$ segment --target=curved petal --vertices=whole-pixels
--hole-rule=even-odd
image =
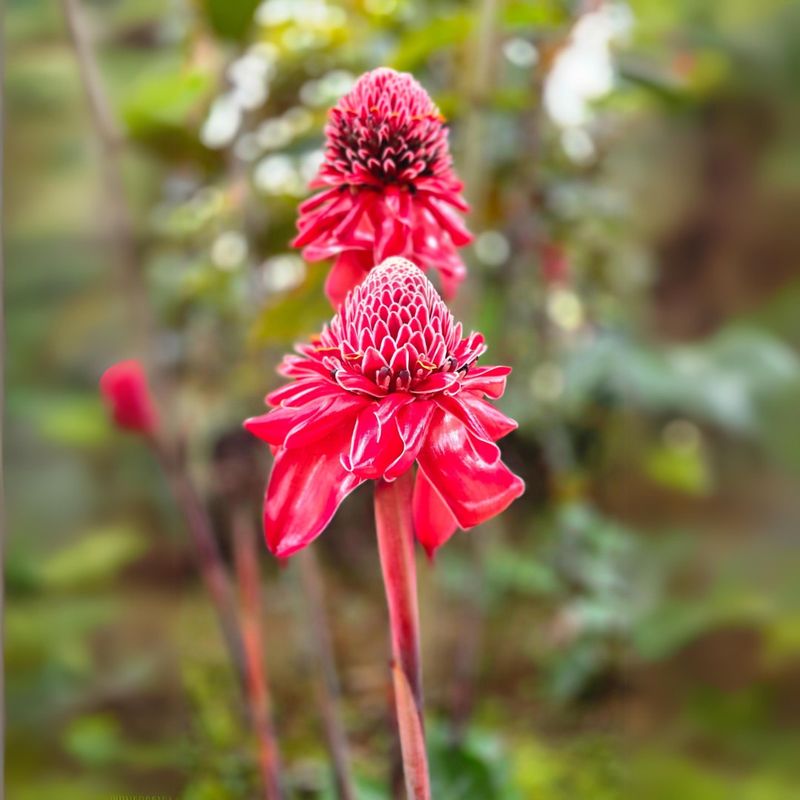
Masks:
[[[403,444],[395,419],[390,419],[383,425],[379,419],[377,404],[372,404],[360,413],[353,429],[349,452],[343,456],[342,461],[344,468],[364,479],[376,479],[381,478],[388,465],[392,463],[402,454]]]
[[[420,395],[438,393],[445,390],[459,382],[460,374],[455,372],[436,372],[430,376],[427,380],[421,382],[409,391],[415,394]]]
[[[348,250],[341,253],[336,259],[326,278],[324,290],[327,297],[334,308],[338,308],[345,298],[348,292],[362,281],[366,275],[370,265],[364,266],[370,259],[364,257],[363,251]]]
[[[282,445],[288,449],[307,446],[317,441],[339,427],[352,428],[359,413],[370,400],[347,393],[343,393],[331,399],[312,420],[300,422],[289,431]]]
[[[385,389],[381,389],[373,382],[364,376],[341,369],[336,372],[335,379],[338,384],[343,388],[352,392],[361,392],[372,397],[379,398],[386,396],[387,393]]]
[[[437,397],[436,401],[439,406],[461,420],[475,436],[490,442],[497,441],[518,427],[516,422],[482,399],[476,394],[463,391],[456,395],[442,395]]]
[[[436,549],[445,543],[454,533],[457,527],[457,521],[455,517],[421,469],[417,471],[412,503],[414,528],[417,539],[427,552],[428,557],[432,559]]]
[[[288,435],[296,426],[308,424],[319,414],[324,413],[330,403],[328,401],[321,403],[310,403],[301,407],[280,407],[272,410],[264,415],[247,419],[244,423],[244,428],[257,437],[275,446],[282,446]]]
[[[460,216],[450,207],[430,194],[425,200],[425,206],[431,213],[436,222],[449,234],[451,239],[456,246],[460,247],[470,243],[473,239],[472,235],[465,225]]]
[[[462,380],[462,386],[466,389],[480,392],[492,399],[497,399],[502,396],[505,390],[507,375],[511,372],[511,368],[506,366],[487,366],[485,367],[474,367],[468,371]]]
[[[496,449],[496,445],[484,445],[478,451],[465,425],[450,413],[437,408],[430,426],[428,438],[418,455],[419,465],[463,528],[473,527],[500,513],[517,497],[524,492],[524,482],[505,466],[498,457],[492,464],[483,457],[483,451],[488,446]]]
[[[350,431],[345,427],[335,435],[321,439],[314,447],[287,450],[282,448],[277,452],[267,487],[264,504],[264,528],[267,545],[276,556],[286,557],[305,547],[326,528],[344,498],[363,482],[362,478],[347,472],[339,460],[348,444]]]
[[[427,400],[417,400],[417,401],[400,409],[397,415],[397,424],[400,437],[403,443],[403,450],[396,460],[388,466],[383,475],[384,479],[388,481],[394,480],[412,466],[426,437],[430,421],[435,408],[433,401]]]
[[[280,387],[266,396],[265,401],[271,406],[292,406],[297,408],[313,401],[318,401],[327,399],[342,392],[341,388],[327,379],[321,380],[316,374],[314,377],[299,380]]]

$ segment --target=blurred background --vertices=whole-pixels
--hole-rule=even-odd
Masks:
[[[213,613],[194,568],[182,519],[145,444],[112,428],[97,395],[97,378],[111,362],[143,353],[160,386],[167,431],[188,441],[188,461],[228,554],[230,483],[259,495],[269,456],[237,436],[242,418],[259,413],[280,355],[331,315],[322,293],[325,265],[307,265],[289,247],[298,205],[319,162],[326,111],[363,71],[383,64],[415,73],[447,116],[454,157],[472,206],[468,277],[454,311],[490,341],[488,362],[515,366],[501,406],[521,427],[502,443],[505,460],[527,481],[528,493],[490,526],[457,535],[431,566],[420,562],[425,681],[435,796],[444,800],[675,800],[795,800],[800,784],[800,314],[800,6],[777,0],[586,2],[338,0],[84,0],[85,19],[110,104],[93,117],[61,4],[45,0],[6,0],[7,518],[8,786],[14,800],[84,800],[133,793],[199,800],[258,797],[256,761]],[[361,487],[317,543],[360,799],[387,798],[393,747],[387,684],[386,616],[371,518],[369,487]],[[314,687],[308,616],[294,561],[281,568],[259,543],[268,669],[291,798],[333,798]],[[156,332],[143,345],[135,321],[148,316]]]

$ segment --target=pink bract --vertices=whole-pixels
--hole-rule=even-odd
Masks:
[[[137,360],[129,360],[114,364],[106,370],[100,380],[100,390],[115,422],[120,428],[147,435],[154,434],[158,426],[158,417],[142,365]]]
[[[469,209],[461,195],[462,185],[454,175],[442,116],[428,94],[412,76],[381,67],[364,75],[330,112],[326,132],[327,142],[325,158],[311,187],[324,189],[300,205],[299,233],[293,243],[308,261],[335,260],[326,282],[326,292],[335,309],[374,265],[391,256],[405,256],[425,270],[438,269],[444,294],[451,297],[467,271],[456,250],[473,239],[458,214]]]
[[[390,258],[371,271],[364,282],[350,292],[337,315],[313,342],[297,346],[298,355],[286,356],[279,372],[293,380],[266,397],[271,412],[245,421],[245,428],[272,446],[275,458],[265,496],[264,523],[268,546],[277,556],[287,556],[306,546],[325,529],[343,499],[365,480],[393,481],[418,463],[412,506],[416,536],[430,554],[460,528],[474,527],[504,510],[524,489],[524,483],[502,463],[496,442],[518,426],[484,399],[501,397],[510,367],[476,365],[486,348],[481,333],[464,333],[419,267],[401,258]]]

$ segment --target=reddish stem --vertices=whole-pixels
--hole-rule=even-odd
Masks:
[[[420,657],[420,637],[414,541],[411,513],[413,475],[410,470],[393,482],[377,481],[375,488],[375,515],[380,558],[389,612],[393,661],[393,679],[396,707],[407,793],[410,800],[431,800],[423,720],[423,702]]]
[[[243,687],[247,686],[247,668],[242,633],[239,625],[236,604],[227,569],[223,561],[208,514],[180,458],[159,441],[151,437],[150,444],[164,472],[176,502],[184,517],[200,572],[215,609],[224,638],[237,675]]]
[[[240,616],[246,660],[246,686],[252,725],[258,741],[260,766],[267,800],[282,800],[280,760],[277,738],[272,720],[272,705],[263,654],[263,635],[260,617],[260,592],[256,542],[257,537],[247,508],[238,508],[232,514],[235,565],[240,597]]]

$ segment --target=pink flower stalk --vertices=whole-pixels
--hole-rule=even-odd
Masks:
[[[301,204],[295,247],[304,247],[303,256],[311,262],[335,258],[326,282],[326,294],[336,309],[350,290],[363,280],[369,270],[389,256],[406,256],[425,270],[433,267],[439,271],[444,295],[450,298],[467,272],[456,250],[473,239],[457,212],[469,210],[461,194],[462,185],[453,172],[443,117],[425,90],[411,75],[383,68],[365,74],[329,113],[325,158],[311,186],[325,189]]]
[[[100,390],[116,425],[121,428],[148,436],[154,435],[158,427],[158,416],[144,370],[141,364],[134,359],[114,364],[106,370],[100,380]]]
[[[265,497],[264,522],[267,544],[276,556],[286,557],[306,546],[325,529],[343,499],[365,480],[394,481],[418,464],[413,490],[413,522],[416,537],[430,555],[459,528],[472,528],[504,510],[524,489],[523,481],[502,463],[496,442],[517,426],[484,399],[501,397],[510,367],[476,365],[486,348],[481,333],[466,336],[422,271],[405,259],[390,258],[371,271],[365,281],[349,293],[338,314],[313,342],[297,346],[298,355],[286,356],[279,372],[293,380],[265,398],[274,410],[245,422],[246,429],[273,446],[274,462]]]

